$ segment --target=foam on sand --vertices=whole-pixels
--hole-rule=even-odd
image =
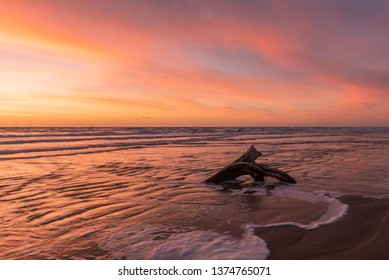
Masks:
[[[270,227],[288,225],[292,225],[297,226],[303,229],[310,230],[315,229],[321,226],[321,225],[333,223],[337,221],[347,213],[348,205],[343,203],[329,194],[324,192],[309,193],[295,190],[286,186],[281,188],[281,186],[273,190],[272,189],[272,194],[277,197],[288,197],[297,199],[315,204],[318,203],[322,203],[327,205],[327,209],[325,213],[321,215],[319,219],[315,220],[308,224],[304,224],[295,222],[291,222],[287,221],[278,223],[274,223],[263,225],[248,225],[248,227]]]
[[[131,227],[119,233],[114,234],[100,245],[104,250],[108,250],[113,253],[113,257],[117,258],[136,259],[208,259],[212,260],[223,259],[266,259],[270,254],[266,244],[262,239],[255,235],[253,231],[247,231],[241,238],[237,238],[227,235],[222,235],[218,233],[210,231],[193,230],[185,232],[175,232],[171,230],[155,227],[143,228]]]

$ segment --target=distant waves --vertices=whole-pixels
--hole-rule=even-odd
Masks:
[[[250,145],[254,143],[272,143],[280,145],[332,144],[335,140],[338,144],[343,142],[360,143],[373,142],[387,144],[388,140],[384,135],[389,132],[389,128],[0,128],[0,160],[22,159],[96,153],[107,152],[125,149],[136,149],[157,146],[191,146]],[[359,136],[353,140],[348,136]]]

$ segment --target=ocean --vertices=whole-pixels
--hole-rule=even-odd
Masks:
[[[267,259],[272,253],[265,241],[255,233],[255,229],[283,225],[293,225],[308,231],[336,222],[347,214],[348,206],[337,198],[347,194],[378,199],[387,199],[389,195],[389,128],[281,128],[0,128],[0,259]],[[221,185],[203,183],[205,179],[242,155],[252,144],[263,154],[256,161],[285,171],[296,180],[296,184],[283,183],[268,177],[264,182],[256,182],[247,175]]]

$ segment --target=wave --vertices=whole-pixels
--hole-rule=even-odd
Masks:
[[[0,180],[0,201],[8,206],[0,209],[2,232],[0,258],[91,258],[168,259],[265,259],[270,253],[265,242],[255,234],[257,228],[293,225],[305,230],[315,229],[323,225],[336,222],[347,214],[348,207],[339,201],[339,195],[352,194],[379,196],[388,193],[388,163],[387,134],[381,134],[386,129],[324,129],[302,128],[298,129],[280,128],[123,128],[53,129],[0,129],[0,161],[2,173]],[[211,173],[237,158],[249,144],[255,144],[265,154],[257,160],[287,171],[299,182],[292,186],[265,180],[262,186],[243,176],[238,179],[241,189],[229,190],[201,183]],[[41,160],[26,160],[44,157],[53,157]],[[16,244],[11,248],[6,244]]]
[[[299,227],[303,229],[310,230],[315,229],[323,225],[333,223],[337,221],[341,218],[346,215],[348,209],[348,205],[341,202],[337,199],[328,195],[328,193],[307,193],[288,189],[286,192],[282,188],[274,191],[274,196],[281,197],[286,196],[302,200],[313,203],[326,203],[328,206],[326,212],[318,219],[313,221],[308,224],[304,224],[300,223],[287,221],[285,222],[265,224],[266,225],[248,225],[248,227],[258,228],[291,225]]]
[[[134,226],[123,229],[119,232],[114,233],[110,237],[98,244],[104,250],[111,251],[115,259],[136,259],[169,260],[173,259],[186,260],[220,260],[229,259],[236,260],[259,259],[266,259],[270,254],[266,244],[263,240],[250,232],[246,233],[240,238],[224,235],[211,231],[202,231],[188,228],[184,229],[157,227],[156,226],[145,228]]]
[[[105,149],[109,151],[120,149],[128,149],[175,145],[205,145],[209,146],[222,145],[226,146],[235,145],[248,145],[254,143],[261,145],[276,145],[281,148],[285,146],[292,146],[296,149],[305,145],[340,145],[344,144],[351,145],[368,145],[372,144],[387,145],[389,141],[386,135],[378,135],[388,130],[383,128],[378,129],[356,128],[351,129],[325,128],[315,129],[313,134],[312,128],[154,128],[112,129],[95,128],[91,129],[82,128],[74,129],[12,129],[8,130],[3,128],[0,134],[0,155],[4,155],[1,159],[9,159],[37,158],[47,156],[64,156],[66,151],[70,155],[96,152],[100,153]],[[20,156],[20,154],[35,154],[32,156]],[[357,133],[358,137],[350,137],[353,133]],[[370,133],[375,133],[378,137],[373,137]],[[362,138],[360,133],[365,134]],[[54,154],[52,152],[62,152]]]

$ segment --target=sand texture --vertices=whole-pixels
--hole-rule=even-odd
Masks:
[[[337,222],[321,226],[317,229],[308,231],[295,226],[282,226],[267,228],[261,228],[256,230],[256,234],[266,241],[271,252],[270,259],[389,259],[389,199],[383,199],[365,198],[360,196],[348,195],[340,198],[342,202],[348,204],[349,208],[347,214]]]

